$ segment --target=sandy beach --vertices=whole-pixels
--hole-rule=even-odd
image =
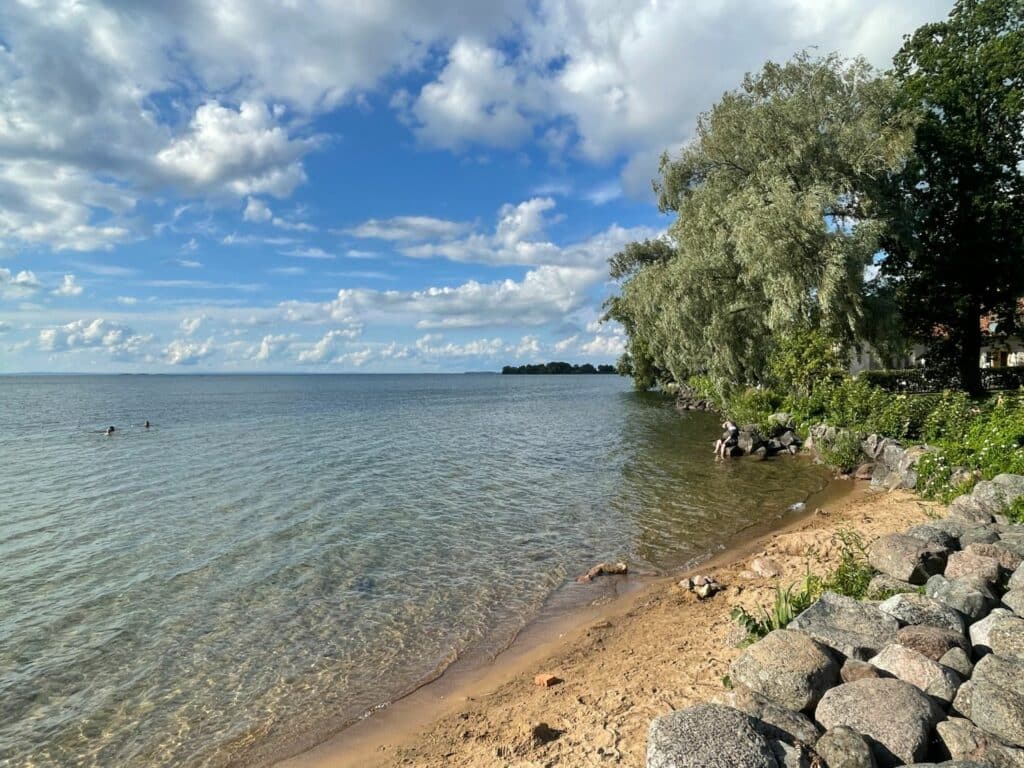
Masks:
[[[826,496],[818,510],[772,533],[757,536],[716,556],[694,571],[634,583],[634,589],[529,632],[491,664],[472,671],[448,675],[308,751],[279,764],[284,768],[347,768],[351,766],[503,766],[525,768],[548,766],[643,766],[648,723],[657,715],[711,698],[724,691],[722,680],[744,634],[728,614],[738,604],[752,610],[772,600],[776,579],[752,576],[748,568],[753,557],[768,557],[781,567],[783,585],[803,579],[808,570],[821,575],[835,567],[839,553],[836,532],[853,529],[867,541],[935,516],[940,508],[906,492],[884,493],[869,491],[865,482]],[[728,589],[703,602],[676,584],[687,573],[711,573]],[[540,687],[533,678],[550,673],[562,681],[550,687]]]

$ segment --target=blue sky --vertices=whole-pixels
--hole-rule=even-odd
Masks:
[[[606,259],[630,240],[655,236],[670,223],[652,205],[650,186],[659,155],[689,140],[696,116],[768,58],[783,59],[810,45],[887,65],[903,34],[948,12],[949,0],[758,0],[477,2],[469,0],[271,2],[199,0],[175,2],[12,2],[0,6],[0,371],[462,371],[550,359],[610,363],[622,352],[622,328],[597,322],[609,291]]]

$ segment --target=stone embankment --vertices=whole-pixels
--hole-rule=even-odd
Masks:
[[[896,765],[1024,768],[1024,526],[1010,523],[1004,515],[1014,500],[1024,495],[1024,476],[1001,475],[952,502],[946,516],[879,539],[869,547],[869,562],[879,573],[876,586],[892,595],[883,601],[861,601],[828,592],[784,628],[774,631],[750,646],[731,664],[731,689],[714,701],[665,714],[651,722],[647,747],[647,768],[864,768]],[[894,442],[869,438],[864,452],[875,461],[876,486],[908,487],[915,459]]]

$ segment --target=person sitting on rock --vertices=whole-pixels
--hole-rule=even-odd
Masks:
[[[738,442],[739,430],[736,424],[730,420],[726,420],[721,426],[725,431],[720,439],[716,442],[714,451],[716,455],[723,457],[723,458],[730,454],[733,447],[737,446]]]

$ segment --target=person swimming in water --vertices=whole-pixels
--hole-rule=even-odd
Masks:
[[[105,434],[108,436],[112,435],[115,431],[115,427],[114,426],[110,426],[105,430]]]
[[[720,439],[716,442],[714,450],[715,454],[724,458],[738,443],[739,430],[735,423],[730,420],[726,420],[721,426],[725,431]]]
[[[151,425],[148,419],[144,423],[144,428],[148,429],[152,426]]]

